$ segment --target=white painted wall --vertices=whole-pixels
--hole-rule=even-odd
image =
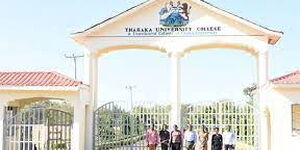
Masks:
[[[300,146],[300,136],[293,136],[292,133],[292,118],[291,105],[294,104],[300,104],[300,88],[276,88],[274,89],[270,88],[267,92],[268,97],[267,97],[266,101],[270,111],[271,131],[271,149],[274,150],[281,150],[298,149]]]

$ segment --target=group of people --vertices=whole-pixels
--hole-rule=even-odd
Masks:
[[[177,125],[174,125],[173,131],[169,132],[167,125],[163,125],[163,129],[159,131],[155,130],[155,125],[151,125],[150,129],[148,129],[146,135],[146,139],[148,150],[156,150],[159,144],[161,145],[161,150],[180,150],[184,149],[189,150],[208,150],[208,142],[210,137],[208,130],[204,125],[198,134],[193,128],[193,125],[188,125],[188,130],[184,131],[179,130]],[[235,146],[236,135],[231,131],[231,127],[229,125],[223,134],[219,134],[219,128],[217,127],[214,128],[214,132],[211,137],[211,150],[222,150],[223,148],[226,150],[234,150]]]

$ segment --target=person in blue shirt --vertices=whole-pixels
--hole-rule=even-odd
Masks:
[[[184,139],[187,150],[195,150],[195,145],[197,141],[197,132],[193,130],[193,125],[189,124],[188,126],[188,130],[186,131],[185,131],[184,135]]]

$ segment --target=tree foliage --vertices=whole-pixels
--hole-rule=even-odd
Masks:
[[[247,97],[250,102],[253,102],[255,98],[255,96],[257,89],[257,84],[254,83],[249,86],[243,89],[243,94]]]
[[[51,109],[55,109],[71,113],[73,113],[73,107],[68,103],[64,101],[58,100],[47,100],[45,101],[40,101],[31,103],[25,106],[25,110],[27,108],[42,108]]]

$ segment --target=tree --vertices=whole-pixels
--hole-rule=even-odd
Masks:
[[[24,107],[26,109],[38,108],[55,109],[71,113],[73,113],[73,109],[72,105],[65,101],[57,100],[44,100],[46,101],[42,101],[34,102],[29,104]]]
[[[253,104],[254,100],[254,97],[256,93],[257,88],[257,84],[254,83],[249,86],[243,89],[243,92],[245,96],[249,99],[249,103],[252,104]]]

